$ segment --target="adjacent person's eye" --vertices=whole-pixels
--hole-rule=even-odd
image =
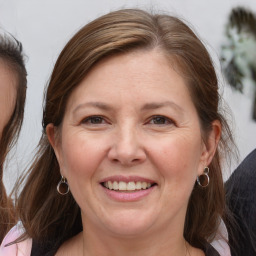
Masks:
[[[162,116],[155,116],[151,118],[149,122],[149,124],[164,125],[173,124],[174,122],[170,119],[166,117]]]

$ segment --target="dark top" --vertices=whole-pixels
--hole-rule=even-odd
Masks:
[[[250,153],[238,167],[233,173],[225,184],[226,194],[227,203],[230,209],[234,216],[237,226],[230,226],[230,223],[227,223],[227,227],[229,235],[229,241],[231,249],[231,256],[255,256],[256,254],[256,149]]]
[[[49,248],[50,244],[47,245],[49,246],[40,246],[38,243],[34,242],[32,244],[32,249],[31,256],[54,256],[57,250],[53,250]],[[207,244],[204,251],[206,256],[220,256],[218,252],[209,244]]]

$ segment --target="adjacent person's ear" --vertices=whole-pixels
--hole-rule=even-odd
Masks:
[[[219,120],[216,120],[212,122],[212,128],[210,132],[208,132],[207,136],[205,139],[203,147],[202,157],[201,159],[204,164],[205,167],[210,165],[211,162],[214,156],[219,142],[221,137],[221,132],[222,128],[221,124]]]

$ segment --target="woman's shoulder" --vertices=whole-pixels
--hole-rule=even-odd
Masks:
[[[3,241],[2,242],[0,249],[0,256],[30,256],[31,254],[32,243],[32,239],[27,239],[20,242],[14,243],[10,245],[9,244],[13,242],[17,239],[22,235],[24,231],[22,226],[19,224],[18,224],[12,228],[5,237]]]
[[[211,242],[211,247],[209,247],[209,250],[212,250],[212,246],[219,254],[216,255],[225,256],[231,256],[230,248],[228,242],[229,238],[227,229],[225,223],[221,220],[219,225],[217,233],[214,240]],[[213,255],[215,255],[214,253]]]
[[[222,256],[222,254],[218,254],[220,253],[210,244],[207,244],[205,247],[205,256]]]

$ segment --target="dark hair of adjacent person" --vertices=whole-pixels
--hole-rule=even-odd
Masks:
[[[24,57],[22,51],[22,44],[9,34],[5,33],[4,35],[0,35],[0,60],[10,71],[16,79],[17,95],[15,107],[10,119],[4,128],[2,134],[0,141],[0,241],[1,241],[9,229],[16,223],[16,219],[12,202],[11,198],[8,197],[6,193],[5,187],[3,183],[3,172],[4,164],[6,157],[8,153],[15,144],[17,140],[22,124],[23,120],[25,100],[26,95],[27,79],[26,80],[27,74],[26,69],[24,63]]]
[[[248,155],[232,174],[228,180],[225,184],[227,204],[235,219],[237,227],[235,230],[230,228],[229,222],[227,223],[227,227],[229,234],[229,240],[231,248],[231,256],[237,256],[246,255],[251,256],[256,255],[256,148]]]
[[[229,126],[219,111],[220,96],[218,92],[218,83],[214,67],[206,48],[188,26],[178,18],[163,14],[153,14],[137,9],[126,9],[109,13],[91,22],[79,30],[67,44],[60,54],[51,75],[45,97],[44,111],[42,120],[44,131],[42,135],[34,161],[23,184],[23,189],[18,199],[17,208],[21,220],[25,228],[25,233],[20,239],[29,237],[42,244],[46,244],[55,249],[62,243],[82,230],[80,209],[71,194],[64,196],[57,194],[56,187],[61,177],[58,162],[45,132],[46,126],[52,122],[57,129],[61,126],[67,102],[72,92],[81,82],[87,74],[97,63],[105,58],[120,54],[124,54],[134,51],[149,51],[156,49],[164,53],[172,66],[184,79],[190,93],[199,117],[203,138],[206,143],[214,120],[220,120],[222,127],[222,135],[218,149],[209,167],[210,171],[210,185],[204,189],[195,184],[189,203],[185,221],[184,234],[185,239],[193,246],[203,249],[205,244],[213,239],[220,222],[220,217],[225,218],[225,199],[220,160],[226,152],[231,150],[230,145],[233,141]]]

